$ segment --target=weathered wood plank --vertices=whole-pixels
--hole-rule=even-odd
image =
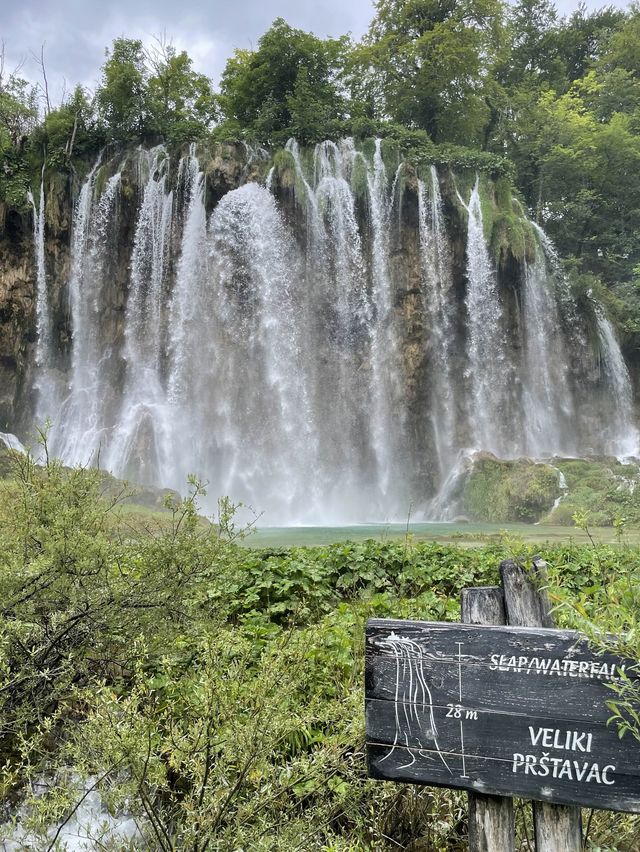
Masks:
[[[515,844],[515,819],[513,801],[511,797],[498,797],[469,791],[468,796],[468,839],[470,852],[514,852]],[[507,622],[502,587],[477,587],[462,590],[461,599],[461,617],[463,622],[470,624],[503,625]]]
[[[371,619],[367,627],[366,689],[368,697],[393,702],[406,700],[406,695],[398,686],[399,669],[409,672],[416,668],[429,688],[431,702],[442,707],[451,702],[469,704],[456,696],[462,683],[465,695],[473,697],[473,709],[564,721],[606,722],[611,715],[605,702],[613,697],[607,684],[616,678],[619,665],[633,665],[611,655],[595,656],[579,635],[573,632],[504,627],[482,627],[467,625]]]
[[[496,654],[517,657],[524,653],[529,658],[535,656],[597,663],[598,671],[589,673],[589,678],[598,677],[602,662],[610,666],[620,663],[620,658],[611,654],[594,655],[585,638],[575,631],[556,629],[552,630],[535,627],[503,626],[485,626],[480,633],[477,625],[445,622],[409,621],[373,618],[367,622],[367,653],[394,658],[394,649],[379,640],[386,640],[391,632],[401,631],[403,637],[416,640],[422,645],[421,652],[422,656],[433,662],[458,662],[457,642],[467,645],[464,660],[465,664],[492,666],[491,655]],[[634,665],[633,661],[622,661],[628,666]],[[608,680],[607,673],[600,675]]]
[[[500,570],[508,623],[514,625],[536,625],[553,629],[555,625],[548,597],[544,588],[546,581],[546,565],[542,559],[533,559],[533,569],[529,573],[521,566],[511,560],[506,560],[501,563]],[[558,807],[534,802],[533,810],[537,852],[580,852],[582,844],[581,810],[576,807]]]
[[[606,809],[640,811],[640,744],[629,738],[619,741],[615,727],[606,724],[610,714],[605,702],[613,696],[607,685],[620,669],[632,664],[610,655],[601,658],[591,652],[581,636],[574,632],[534,628],[486,626],[373,619],[367,624],[367,737],[371,771],[377,777],[457,787],[484,794],[515,795],[562,804],[577,803]]]
[[[534,560],[532,570],[527,571],[513,560],[504,560],[500,566],[500,572],[505,601],[507,620],[508,625],[518,626],[554,628],[555,624],[551,611],[548,596],[543,588],[546,580],[545,567],[543,560]]]
[[[469,852],[513,852],[515,845],[515,827],[513,803],[513,799],[509,797],[488,796],[480,794],[469,793],[468,830]]]
[[[488,587],[476,587],[463,589],[461,596],[461,617],[463,623],[474,625],[485,625],[504,626],[506,622],[506,616],[503,589],[497,585]]]
[[[633,745],[629,737],[619,740],[614,729],[605,724],[585,722],[564,723],[558,728],[548,719],[478,710],[452,702],[448,705],[403,703],[366,699],[365,704],[367,738],[374,742],[392,745],[398,741],[411,748],[458,752],[460,748],[460,722],[463,721],[464,749],[467,755],[489,756],[493,759],[514,763],[514,755],[533,755],[528,772],[541,777],[553,777],[553,772],[539,771],[539,762],[545,752],[550,760],[562,761],[567,758],[580,764],[606,759],[605,765],[615,765],[614,775],[621,773],[638,778],[637,787],[640,795],[640,747]],[[513,771],[514,775],[523,773],[525,768],[516,766]]]
[[[485,667],[432,663],[421,661],[421,674],[427,681],[435,703],[443,706],[454,700],[461,674],[466,694],[474,695],[475,709],[567,721],[581,721],[592,720],[606,723],[611,714],[604,702],[613,697],[605,683],[515,672],[502,672]],[[367,694],[374,699],[396,701],[397,664],[387,658],[367,659]],[[403,701],[402,693],[398,691],[398,700]]]
[[[482,757],[434,751],[426,749],[409,749],[398,744],[393,751],[389,745],[367,741],[368,772],[372,778],[462,789],[491,795],[512,796],[558,804],[574,804],[577,797],[585,807],[640,813],[640,797],[638,793],[638,776],[616,775],[615,787],[596,783],[582,784],[563,778],[540,779],[529,774],[513,774],[511,762]]]
[[[535,802],[533,811],[535,844],[537,852],[563,852],[570,850],[580,850],[582,846],[582,822],[580,809],[570,805],[552,805],[541,802]]]

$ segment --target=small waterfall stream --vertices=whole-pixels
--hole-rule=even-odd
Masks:
[[[34,219],[34,239],[36,270],[36,332],[37,336],[35,354],[36,380],[35,389],[37,393],[36,414],[38,423],[43,426],[49,414],[54,410],[56,402],[53,393],[55,381],[52,375],[52,366],[55,361],[54,335],[45,260],[45,203],[44,168],[40,184],[39,203],[37,207],[32,193],[28,192],[28,199],[32,206]]]
[[[467,328],[468,379],[471,390],[471,408],[469,412],[472,442],[476,448],[487,450],[499,456],[513,454],[512,442],[507,438],[511,430],[507,428],[509,416],[508,391],[512,387],[510,365],[507,358],[503,320],[503,310],[498,291],[496,278],[485,239],[478,176],[466,208],[468,215],[467,248],[467,292],[466,296]]]
[[[69,383],[57,413],[51,412],[54,425],[51,435],[51,452],[69,464],[86,464],[97,461],[106,441],[110,423],[107,408],[113,374],[109,364],[114,352],[105,342],[100,331],[103,313],[103,285],[109,276],[111,240],[114,236],[121,176],[119,171],[107,180],[100,195],[97,191],[96,178],[99,166],[97,161],[81,189],[74,217],[71,256],[71,269],[68,287],[73,333],[73,343]]]
[[[607,392],[607,417],[604,424],[606,451],[612,455],[624,457],[635,456],[640,453],[640,436],[634,421],[633,394],[630,376],[612,326],[600,305],[595,304],[595,313],[600,343],[601,361]]]
[[[554,454],[571,455],[576,454],[575,433],[570,426],[574,411],[573,397],[568,374],[568,358],[562,335],[556,298],[552,289],[556,283],[549,269],[543,245],[536,245],[534,262],[524,264],[523,288],[524,366],[522,373],[522,397],[524,412],[524,451],[529,457],[540,458]]]
[[[456,308],[452,292],[452,271],[443,213],[442,201],[436,168],[432,166],[430,172],[430,184],[428,189],[422,180],[418,180],[418,206],[424,310],[429,319],[429,328],[433,352],[432,386],[429,401],[429,411],[433,427],[438,467],[441,481],[445,481],[454,464],[457,453],[456,438],[455,383],[453,362]]]
[[[160,146],[149,151],[140,151],[138,165],[144,190],[133,243],[129,292],[124,333],[123,357],[126,364],[120,410],[115,419],[112,437],[107,446],[103,461],[107,469],[121,471],[124,475],[144,484],[151,484],[160,480],[167,461],[162,433],[166,423],[162,409],[165,399],[163,384],[163,353],[165,348],[166,322],[163,307],[170,291],[167,279],[173,207],[173,193],[167,190],[168,157],[164,148]]]
[[[281,201],[278,167],[268,169],[263,151],[247,151],[245,178],[264,162],[263,184],[249,181],[223,195],[212,208],[206,208],[206,170],[193,145],[174,166],[163,147],[137,151],[106,165],[98,160],[82,185],[73,218],[70,272],[66,287],[73,338],[67,371],[60,382],[47,372],[56,355],[45,267],[43,187],[38,207],[33,198],[38,320],[35,359],[38,418],[52,417],[51,451],[68,463],[100,463],[122,478],[184,490],[189,473],[209,481],[212,498],[224,494],[254,507],[271,524],[360,522],[447,517],[453,510],[475,450],[489,451],[503,458],[594,452],[628,455],[639,451],[631,380],[612,327],[601,308],[595,308],[601,366],[599,378],[580,373],[580,353],[586,333],[546,234],[529,222],[538,246],[523,264],[515,298],[500,281],[485,238],[479,178],[463,206],[467,224],[465,255],[456,257],[449,234],[451,210],[446,208],[435,166],[415,177],[404,162],[387,167],[381,140],[360,149],[350,139],[322,143],[303,153],[294,139],[286,143],[294,182],[290,208]],[[121,205],[134,204],[131,246],[123,264]],[[103,321],[116,304],[121,317],[118,325]],[[133,167],[138,195],[134,201],[128,184]]]

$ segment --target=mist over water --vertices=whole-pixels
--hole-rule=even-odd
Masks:
[[[34,242],[38,274],[38,340],[35,359],[38,422],[52,418],[50,450],[69,464],[99,463],[119,477],[184,491],[189,473],[208,481],[212,498],[225,494],[262,512],[264,524],[345,524],[444,518],[470,452],[485,450],[504,458],[601,453],[628,455],[639,452],[631,380],[612,326],[599,304],[592,309],[598,354],[590,360],[583,353],[587,325],[563,281],[552,246],[542,231],[528,224],[536,250],[521,266],[516,296],[505,292],[486,241],[479,181],[459,198],[466,222],[463,287],[454,271],[455,236],[435,166],[411,182],[402,163],[385,166],[381,141],[361,152],[349,139],[318,144],[310,157],[292,139],[286,146],[295,180],[295,218],[281,200],[272,168],[265,186],[250,181],[224,194],[209,213],[206,206],[206,177],[194,147],[173,165],[163,147],[137,151],[135,165],[141,190],[129,253],[122,329],[115,341],[104,338],[104,309],[114,285],[114,243],[119,239],[123,163],[101,180],[98,161],[82,186],[74,213],[69,280],[65,283],[73,338],[66,371],[54,378],[48,366],[56,355],[44,260],[43,194],[35,205]]]

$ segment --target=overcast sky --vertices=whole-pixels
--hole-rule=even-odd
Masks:
[[[373,0],[225,0],[114,0],[103,2],[92,0],[0,0],[0,40],[4,41],[8,71],[22,61],[22,76],[35,80],[39,72],[31,54],[38,53],[43,42],[52,101],[58,101],[65,81],[68,90],[78,81],[93,89],[99,80],[105,49],[117,36],[138,37],[148,42],[164,32],[177,48],[186,50],[194,61],[194,66],[217,81],[227,59],[236,47],[251,48],[276,17],[284,17],[292,26],[315,32],[318,36],[337,35],[349,32],[357,39],[364,33],[373,14]],[[573,11],[578,5],[577,0],[558,0],[557,5],[562,14]],[[591,9],[607,5],[625,7],[628,3],[615,0],[612,4],[588,0],[586,4]]]

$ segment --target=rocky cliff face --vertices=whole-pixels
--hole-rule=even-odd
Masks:
[[[5,208],[0,211],[0,421],[5,429],[15,425],[15,413],[24,392],[24,379],[27,371],[31,346],[34,338],[35,320],[35,271],[31,222],[28,218]]]

